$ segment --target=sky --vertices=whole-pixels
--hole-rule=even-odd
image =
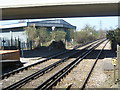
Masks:
[[[81,30],[86,24],[90,24],[91,26],[95,26],[96,30],[99,30],[100,28],[100,23],[101,21],[101,25],[102,29],[107,29],[109,30],[111,28],[116,28],[118,25],[118,17],[78,17],[74,18],[61,18],[59,19],[63,19],[69,23],[75,26],[77,26],[77,30]],[[13,5],[18,6],[22,5],[22,6],[26,5],[30,5],[32,4],[37,5],[52,4],[57,3],[55,4],[71,3],[82,3],[80,4],[87,3],[104,3],[108,2],[107,3],[113,2],[115,3],[120,1],[118,0],[0,0],[0,7],[2,7],[15,6]],[[9,24],[18,23],[19,20],[12,20],[10,21],[0,21],[0,26],[3,25]],[[39,19],[31,20],[31,18],[29,21],[40,21],[45,19]],[[25,20],[27,21],[29,20]]]
[[[118,27],[118,17],[114,16],[115,17],[83,17],[69,18],[51,18],[54,19],[63,19],[69,23],[75,26],[77,26],[77,30],[82,30],[80,29],[84,28],[85,25],[88,24],[91,26],[94,26],[97,31],[98,29],[99,31],[100,27],[104,30],[108,30],[112,28],[113,28],[113,29]],[[0,26],[10,24],[18,23],[20,20],[8,20],[10,21],[3,20],[5,21],[0,21]],[[29,22],[36,21],[46,20],[46,19],[30,19],[29,18]],[[50,19],[47,19],[47,21],[48,20]],[[27,21],[28,21],[28,20],[24,20]],[[100,24],[101,21],[101,26]]]

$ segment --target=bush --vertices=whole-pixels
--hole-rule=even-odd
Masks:
[[[87,43],[87,42],[95,40],[99,38],[99,33],[94,29],[95,28],[88,25],[87,25],[80,31],[75,32],[75,37],[74,37],[76,42],[80,44]]]

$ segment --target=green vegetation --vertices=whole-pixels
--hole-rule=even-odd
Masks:
[[[116,28],[115,30],[111,30],[107,32],[107,38],[112,41],[113,40],[117,42],[119,45],[120,43],[120,28]]]
[[[28,42],[32,42],[32,46],[35,47],[42,46],[43,43],[50,41],[49,31],[48,33],[46,29],[47,28],[42,27],[37,29],[35,27],[31,26],[24,28],[26,32],[26,34],[28,38]]]
[[[61,41],[59,40],[65,41],[66,32],[62,31],[53,31],[51,34],[52,39],[51,37],[51,39],[57,41]]]
[[[27,36],[28,36],[28,41],[32,41],[33,43],[35,36],[36,38],[36,28],[31,26],[27,27],[24,28]]]
[[[47,32],[47,29],[44,27],[40,27],[42,28],[38,28],[36,31],[36,42],[38,42],[38,47],[39,45],[42,46],[43,44],[44,43],[48,42],[52,39],[49,38],[51,38],[49,34],[51,33]]]
[[[83,29],[80,31],[75,32],[75,41],[80,44],[83,43],[84,43],[95,40],[101,38],[105,38],[105,32],[102,31],[102,33],[100,33],[94,29],[96,28],[89,25],[85,25]],[[102,37],[99,36],[102,35]]]
[[[100,32],[95,30],[95,27],[93,27],[89,25],[85,25],[83,29],[79,31],[74,31],[76,30],[70,29],[64,30],[60,28],[57,29],[57,28],[53,31],[47,31],[47,28],[43,27],[39,28],[35,28],[34,26],[31,26],[24,28],[26,32],[26,34],[28,38],[28,42],[32,42],[32,46],[33,48],[41,46],[44,46],[42,45],[46,46],[51,45],[49,44],[53,41],[62,41],[68,45],[69,46],[75,46],[76,44],[80,44],[87,43],[87,42],[95,40],[100,38],[104,38],[105,36],[105,30],[103,33],[102,29]]]
[[[75,30],[71,29],[68,29],[66,32],[66,37],[65,37],[68,42],[69,42],[73,39],[74,39],[75,36],[74,35]]]
[[[28,38],[28,42],[32,42],[32,46],[33,48],[45,45],[49,46],[47,45],[49,45],[51,41],[60,41],[61,40],[65,42],[66,32],[64,31],[56,31],[58,30],[54,31],[51,32],[46,30],[48,29],[44,27],[38,28],[36,28],[32,26],[30,26],[25,28],[24,28],[26,32],[26,34]]]
[[[107,31],[107,35],[106,36],[111,42],[111,46],[113,50],[116,50],[117,48],[117,44],[120,45],[120,28],[117,28],[114,30]]]

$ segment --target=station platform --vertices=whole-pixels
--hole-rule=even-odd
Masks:
[[[0,60],[1,65],[2,63],[2,68],[9,68],[14,67],[18,67],[22,66],[22,63],[20,61],[16,60]]]
[[[0,60],[0,64],[2,65],[0,65],[2,69],[1,70],[2,72],[0,74],[1,75],[8,72],[21,67],[24,65],[19,61],[21,60]]]
[[[10,71],[18,68],[23,66],[23,65],[20,60],[20,54],[19,50],[0,50],[0,67],[2,72],[0,72],[0,76],[1,75]]]
[[[19,50],[0,50],[0,60],[20,60],[20,54]]]

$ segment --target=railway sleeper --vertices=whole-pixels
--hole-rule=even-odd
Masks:
[[[67,68],[63,70],[61,70],[63,73],[60,73],[58,79],[56,76],[57,80],[60,80],[60,77],[62,77],[63,78],[64,76],[61,75],[65,75],[66,73],[69,73],[65,71],[69,71],[69,68],[72,64],[74,64],[75,62],[72,63],[72,64],[69,65],[69,66],[67,66]],[[37,75],[40,74],[40,72],[36,74]],[[47,85],[51,83],[49,81]],[[74,67],[70,68],[70,70]],[[44,71],[43,73],[45,73]],[[63,73],[65,73],[63,74]],[[57,81],[55,80],[55,81]],[[78,59],[77,59],[78,60]],[[75,61],[76,61],[76,60]],[[57,65],[57,64],[56,64]],[[46,68],[47,69],[47,68]],[[54,83],[53,84],[54,84]]]

